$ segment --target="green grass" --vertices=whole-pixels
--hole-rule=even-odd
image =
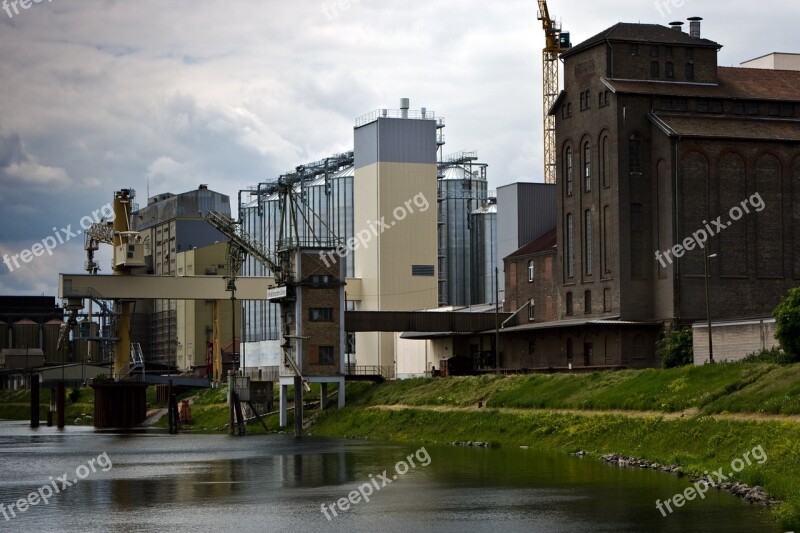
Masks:
[[[737,363],[686,367],[666,370],[656,369],[576,374],[458,377],[441,380],[422,379],[388,382],[378,386],[355,390],[357,397],[349,405],[394,405],[401,404],[414,406],[433,405],[470,406],[482,401],[491,407],[608,410],[612,409],[672,412],[695,408],[705,413],[736,412],[783,414],[800,414],[800,365],[780,366],[768,364]]]
[[[89,387],[80,389],[79,397],[76,402],[72,402],[69,397],[70,389],[66,390],[65,420],[68,425],[92,425],[94,408],[94,390]],[[11,420],[30,420],[30,402],[31,394],[29,390],[20,390],[18,391],[0,391],[0,419]],[[50,403],[50,388],[44,388],[40,390],[39,419],[42,422],[46,421]],[[53,424],[57,423],[53,414]]]

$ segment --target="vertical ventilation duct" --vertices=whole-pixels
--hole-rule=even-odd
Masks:
[[[400,102],[401,118],[406,119],[408,118],[408,113],[410,105],[410,102],[408,98],[401,98]]]
[[[688,19],[690,22],[690,36],[694,38],[701,38],[701,25],[702,17],[692,17]]]

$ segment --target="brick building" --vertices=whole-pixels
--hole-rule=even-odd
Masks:
[[[575,360],[585,360],[578,352],[580,345],[593,351],[592,358],[630,366],[655,365],[655,343],[661,328],[689,324],[705,318],[705,266],[708,261],[711,316],[717,320],[768,316],[783,294],[800,281],[800,123],[797,104],[800,100],[800,72],[742,68],[717,67],[718,43],[700,37],[699,21],[695,20],[690,35],[673,26],[619,23],[562,54],[565,87],[550,112],[555,115],[558,157],[558,301],[557,320],[615,320],[632,326],[624,332],[612,324],[598,332],[594,342],[569,339]],[[602,357],[597,353],[609,334],[620,343]]]

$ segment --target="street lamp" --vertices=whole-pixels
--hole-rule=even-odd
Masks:
[[[713,351],[710,307],[709,290],[709,258],[717,257],[717,254],[710,254],[704,253],[705,287],[706,310],[708,334],[709,354],[709,363],[714,364]]]

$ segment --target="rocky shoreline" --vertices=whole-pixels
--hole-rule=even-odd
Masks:
[[[691,482],[704,482],[709,486],[720,490],[724,490],[753,504],[759,504],[769,506],[781,503],[780,501],[770,497],[763,487],[759,486],[752,487],[746,484],[738,482],[725,482],[716,484],[711,476],[688,476]],[[687,475],[680,466],[672,465],[665,465],[619,454],[609,454],[599,457],[602,462],[619,466],[656,470],[681,476]],[[586,456],[587,452],[581,451],[571,454],[578,457]]]

